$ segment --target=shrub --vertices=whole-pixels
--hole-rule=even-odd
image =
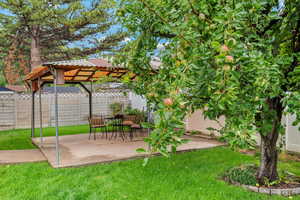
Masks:
[[[257,170],[257,166],[253,165],[246,165],[244,166],[233,168],[225,172],[223,176],[225,180],[231,183],[238,183],[246,185],[256,185],[257,183],[256,177],[255,175]]]
[[[110,108],[112,112],[112,113],[114,116],[118,114],[121,114],[123,105],[120,103],[117,102],[110,104]]]
[[[131,108],[129,105],[124,111],[124,114],[129,115],[135,115],[141,117],[141,120],[142,118],[144,122],[146,119],[147,114],[146,113],[145,111],[141,111],[138,109]]]

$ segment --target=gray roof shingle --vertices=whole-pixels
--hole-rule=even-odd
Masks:
[[[80,60],[71,60],[61,61],[47,62],[43,64],[46,65],[57,65],[74,66],[91,67],[97,66],[93,63],[88,61],[89,60],[82,59]]]
[[[67,87],[57,87],[57,92],[60,93],[80,93],[81,91],[79,87],[74,87],[71,86]],[[44,93],[54,93],[54,89],[56,88],[53,87],[44,87],[43,90]]]
[[[14,92],[14,91],[9,89],[5,87],[0,87],[0,92]]]

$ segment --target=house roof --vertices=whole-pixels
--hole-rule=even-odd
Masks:
[[[23,85],[8,85],[5,87],[11,90],[11,91],[20,92],[26,92],[27,90],[25,86]]]
[[[74,87],[71,86],[67,87],[57,87],[57,92],[60,93],[80,93],[81,91],[79,87]],[[46,93],[53,93],[55,92],[55,88],[53,87],[43,87],[43,92]]]
[[[0,85],[0,92],[14,92],[14,91],[7,88],[5,87],[1,87]]]
[[[54,66],[52,65],[59,66],[72,66],[89,67],[94,67],[99,66],[108,67],[112,67],[112,65],[105,60],[101,59],[91,59],[87,60],[85,59],[81,59],[79,60],[71,60],[61,61],[47,62],[42,64],[45,66]]]

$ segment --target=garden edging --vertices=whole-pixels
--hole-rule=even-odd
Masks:
[[[236,183],[231,183],[238,186],[240,186],[251,191],[266,194],[273,195],[290,196],[296,195],[300,194],[300,187],[290,188],[271,188],[259,187],[250,185],[246,185],[235,182]]]

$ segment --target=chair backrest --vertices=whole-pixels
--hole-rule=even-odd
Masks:
[[[134,123],[139,124],[144,121],[143,116],[139,115],[125,115],[124,118],[124,120],[128,121],[132,121]]]
[[[91,117],[93,118],[89,118],[89,123],[91,126],[98,125],[104,125],[105,123],[104,119],[101,117]]]
[[[135,122],[136,120],[136,115],[124,115],[124,121],[130,121]]]
[[[145,121],[144,116],[142,115],[137,115],[135,121],[135,123],[139,124]]]
[[[124,115],[122,114],[118,114],[113,117],[116,119],[123,119],[124,117]]]

